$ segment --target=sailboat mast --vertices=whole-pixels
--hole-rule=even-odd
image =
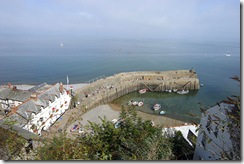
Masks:
[[[67,84],[66,89],[68,90],[69,79],[67,74]]]

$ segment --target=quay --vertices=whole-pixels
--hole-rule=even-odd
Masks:
[[[93,109],[99,106],[104,105],[118,98],[131,92],[138,91],[145,88],[152,92],[160,92],[171,89],[183,90],[198,90],[200,87],[199,78],[198,80],[197,73],[193,70],[175,70],[173,71],[149,71],[129,72],[125,72],[113,75],[108,77],[104,76],[99,77],[94,80],[90,81],[82,87],[75,90],[75,94],[77,99],[76,101],[81,103],[79,105],[66,111],[62,117],[62,120],[58,120],[50,130],[49,133],[55,134],[58,130],[67,131],[69,134],[69,129],[82,118],[84,114]]]
[[[131,92],[137,91],[145,88],[149,91],[154,92],[159,92],[171,89],[171,90],[175,89],[180,90],[196,90],[200,88],[199,80],[197,74],[194,70],[176,70],[174,71],[161,71],[163,72],[155,71],[128,72],[116,74],[112,76],[102,78],[82,88],[77,90],[76,93],[82,106],[87,109],[91,109],[96,107],[100,105],[106,104],[118,98]]]

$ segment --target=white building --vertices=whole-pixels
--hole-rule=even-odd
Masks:
[[[164,135],[165,134],[167,135],[165,136],[173,137],[175,136],[177,131],[180,131],[185,140],[189,143],[189,145],[193,147],[194,146],[191,140],[192,135],[196,137],[197,137],[198,133],[197,128],[198,130],[198,126],[194,125],[190,125],[186,124],[187,125],[177,126],[173,127],[165,128],[162,129]]]
[[[21,104],[25,101],[30,98],[31,94],[32,93],[26,90],[20,90],[15,86],[13,86],[9,85],[8,88],[1,88],[0,91],[0,104],[2,111],[0,111],[6,114],[11,111],[11,109]]]
[[[30,96],[25,100],[21,99],[20,103],[16,105],[12,105],[9,112],[5,118],[5,120],[13,121],[15,125],[16,125],[35,134],[41,135],[41,130],[48,130],[51,125],[68,109],[70,104],[71,98],[69,91],[65,90],[62,83],[58,83],[52,86],[48,85],[44,83],[44,84],[39,85],[32,88],[25,92]],[[16,102],[14,95],[12,99],[8,99],[8,102]],[[23,92],[15,88],[16,89],[8,92]],[[2,106],[6,107],[6,102],[1,101]],[[0,92],[6,92],[8,91],[2,90]]]
[[[235,107],[233,104],[229,104],[222,102],[210,108],[204,113],[202,114],[202,118],[200,122],[201,127],[198,134],[197,142],[194,155],[193,160],[216,160],[223,159],[224,154],[222,153],[224,152],[228,153],[231,157],[233,154],[233,144],[228,127],[228,123],[230,123],[228,120],[227,112],[231,111]]]

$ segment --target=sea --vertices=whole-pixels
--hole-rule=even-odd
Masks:
[[[240,77],[241,69],[240,42],[218,41],[199,41],[151,40],[77,40],[75,41],[57,42],[51,41],[40,43],[25,43],[19,42],[13,45],[9,44],[0,47],[0,85],[7,85],[9,82],[13,84],[39,84],[45,82],[51,84],[62,82],[66,84],[68,75],[69,83],[85,83],[100,76],[110,76],[121,72],[138,71],[156,71],[179,70],[187,70],[194,69],[197,73],[200,83],[204,85],[197,91],[192,91],[188,94],[183,95],[179,95],[175,93],[161,93],[149,92],[143,95],[136,93],[131,93],[120,98],[114,101],[121,104],[126,104],[130,99],[143,100],[145,105],[140,110],[147,113],[156,114],[151,108],[154,103],[161,103],[162,109],[166,111],[166,116],[186,121],[193,118],[189,116],[189,112],[200,116],[200,107],[207,108],[214,105],[229,96],[241,94],[240,83],[231,79],[235,75]],[[227,52],[231,56],[226,56]]]

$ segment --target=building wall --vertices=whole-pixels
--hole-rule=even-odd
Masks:
[[[71,99],[70,95],[65,92],[63,94],[62,93],[58,99],[57,96],[54,102],[50,102],[50,105],[47,107],[41,110],[41,112],[36,115],[33,115],[33,117],[31,120],[24,128],[25,129],[36,134],[41,135],[41,131],[44,130],[48,130],[51,125],[69,108],[69,106]],[[36,128],[32,129],[33,124]]]
[[[202,114],[202,118],[200,124],[202,126],[199,130],[195,151],[193,159],[196,160],[216,160],[221,159],[221,153],[224,151],[231,151],[232,147],[232,144],[228,130],[226,122],[227,120],[226,113],[225,113],[231,105],[223,103],[221,103],[220,106],[217,105],[211,108],[206,111],[206,114]]]
[[[0,103],[3,110],[9,110],[14,107],[16,107],[21,104],[24,103],[19,101],[13,100],[6,100],[0,99]]]

